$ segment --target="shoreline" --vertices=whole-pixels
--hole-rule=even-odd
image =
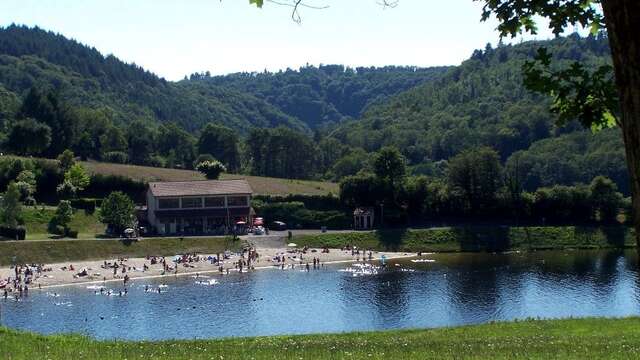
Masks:
[[[190,276],[201,274],[217,274],[221,276],[227,274],[220,273],[220,270],[204,270],[206,271],[192,272],[183,272],[176,274],[154,275],[132,277],[130,281],[139,280],[143,280],[176,277],[174,278],[192,275]],[[122,282],[124,279],[108,279],[106,280],[95,280],[84,282],[79,282],[56,284],[42,286],[39,288],[29,289],[32,290],[42,290],[54,288],[58,288],[76,286],[91,285],[103,283]],[[387,257],[386,260],[405,259],[418,257],[414,254],[407,254],[389,255],[385,253]],[[249,271],[244,271],[241,273],[249,273],[260,270],[281,270],[275,265],[270,266],[263,266],[255,267]],[[329,261],[322,263],[325,265],[329,265],[349,263],[357,263],[363,261],[353,260],[335,260],[333,261]],[[374,259],[372,260],[367,260],[367,262],[379,262],[381,259]],[[233,273],[237,273],[239,272],[235,269],[230,272]]]
[[[112,271],[100,267],[107,261],[111,262],[115,259],[99,260],[45,264],[46,269],[51,267],[51,271],[43,272],[44,276],[37,277],[29,285],[29,291],[44,290],[76,286],[98,285],[112,283],[123,283],[125,275],[118,272],[115,276],[111,273],[107,276],[93,271]],[[234,254],[220,264],[212,264],[207,260],[207,256],[213,256],[217,254],[200,254],[200,261],[191,263],[190,267],[180,268],[181,263],[175,264],[181,272],[168,271],[164,274],[153,274],[154,271],[162,271],[160,263],[152,265],[148,265],[149,261],[145,258],[126,258],[125,263],[127,268],[136,268],[139,270],[130,270],[126,272],[130,283],[139,280],[159,279],[163,278],[218,274],[223,276],[227,273],[238,273],[239,269],[235,265],[241,258],[238,254]],[[363,255],[351,255],[351,251],[336,249],[329,249],[329,254],[321,253],[321,249],[308,249],[304,262],[297,257],[300,253],[288,253],[292,249],[278,248],[255,248],[260,255],[250,270],[245,266],[241,272],[245,273],[270,269],[279,270],[283,263],[272,262],[275,256],[287,256],[286,269],[293,265],[297,268],[304,267],[312,262],[312,258],[318,258],[318,264],[326,265],[363,262]],[[416,253],[404,252],[381,252],[373,251],[373,259],[365,262],[378,262],[383,254],[387,260],[417,257]],[[15,277],[14,270],[9,267],[1,267],[0,272],[0,280]],[[74,277],[75,273],[84,269],[93,274],[87,277]],[[68,271],[67,266],[74,264],[75,271]],[[139,271],[143,266],[149,266],[147,271]],[[165,257],[168,264],[172,257]],[[223,272],[220,271],[219,266],[223,266]],[[102,279],[94,279],[98,276],[102,276]]]

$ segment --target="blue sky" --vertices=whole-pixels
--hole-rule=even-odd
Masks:
[[[268,3],[261,10],[249,5],[247,0],[1,0],[0,5],[0,24],[4,26],[14,23],[40,26],[95,47],[105,54],[113,54],[126,62],[133,62],[170,80],[177,80],[196,71],[209,71],[215,75],[241,71],[257,71],[296,68],[307,63],[316,65],[338,63],[352,66],[413,65],[421,66],[456,65],[471,55],[474,49],[483,47],[487,42],[496,43],[498,39],[494,21],[480,23],[481,4],[470,0],[400,0],[398,6],[392,9],[381,7],[376,0],[307,0],[313,4],[330,6],[323,10],[301,9],[302,24],[291,21],[289,8]],[[551,33],[544,31],[537,38],[549,38]]]

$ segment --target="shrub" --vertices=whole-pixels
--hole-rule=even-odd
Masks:
[[[8,239],[17,240],[24,240],[26,237],[26,229],[22,226],[12,227],[4,226],[0,226],[0,236],[4,237]]]
[[[111,192],[120,191],[126,194],[136,202],[143,202],[146,190],[146,184],[143,182],[134,180],[127,177],[115,175],[103,175],[97,174],[92,176],[90,184],[83,193],[86,197],[101,198],[106,198]]]
[[[208,154],[200,154],[196,159],[193,164],[193,167],[196,168],[198,164],[202,163],[203,162],[212,161],[216,160],[212,155],[207,153]]]
[[[135,207],[133,202],[127,195],[122,192],[117,191],[110,194],[103,202],[100,211],[100,221],[112,228],[119,234],[126,228],[133,225],[135,218],[134,213]]]
[[[128,156],[125,152],[117,151],[113,151],[111,152],[107,152],[103,154],[102,159],[103,161],[108,162],[120,164],[126,164],[128,161]]]
[[[206,178],[211,180],[215,180],[219,178],[220,174],[226,171],[226,167],[220,162],[216,160],[211,161],[205,161],[200,163],[196,166],[196,170],[204,174]]]
[[[101,199],[88,198],[78,198],[80,199],[75,199],[71,200],[71,204],[73,208],[83,210],[88,214],[92,214],[94,213],[96,208],[100,205],[101,201]]]
[[[264,217],[267,224],[276,221],[284,221],[292,227],[313,228],[317,228],[325,226],[331,229],[343,229],[349,227],[350,223],[350,218],[347,213],[339,211],[324,211],[310,210],[305,207],[304,203],[300,202],[281,202],[279,203],[264,203],[259,207],[255,208],[259,216]]]
[[[267,204],[293,202],[300,202],[304,204],[305,208],[312,210],[320,210],[324,211],[339,210],[348,210],[340,200],[338,197],[331,194],[325,195],[290,194],[285,196],[277,195],[256,195],[253,199],[256,204],[264,203]]]

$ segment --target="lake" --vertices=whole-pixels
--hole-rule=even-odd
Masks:
[[[640,315],[640,279],[636,251],[545,251],[530,253],[483,254],[436,254],[423,257],[430,262],[415,262],[405,259],[388,263],[386,269],[353,267],[348,264],[334,265],[311,271],[268,269],[245,274],[218,275],[197,279],[186,277],[133,281],[126,296],[105,296],[86,286],[70,286],[42,292],[32,290],[30,296],[19,301],[0,299],[1,325],[45,334],[67,332],[81,333],[100,339],[121,339],[142,340],[212,338],[235,336],[250,336],[453,326],[514,319],[601,316],[613,317]],[[121,285],[106,284],[116,294],[123,289]],[[155,291],[161,285],[161,294]],[[147,285],[152,291],[144,292]]]

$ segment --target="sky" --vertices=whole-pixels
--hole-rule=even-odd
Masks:
[[[290,8],[266,2],[262,10],[249,5],[247,0],[1,0],[0,5],[0,25],[24,24],[50,30],[96,48],[104,54],[112,54],[129,63],[133,62],[169,80],[179,80],[191,73],[209,71],[214,75],[245,71],[275,71],[288,68],[297,68],[306,64],[344,64],[350,66],[412,65],[421,67],[459,64],[471,55],[474,49],[483,48],[489,42],[495,45],[499,39],[495,20],[480,22],[482,3],[469,0],[400,0],[396,8],[385,8],[379,4],[380,0],[306,0],[311,4],[328,7],[321,10],[304,8],[300,10],[301,24],[292,21]],[[550,38],[551,34],[544,30],[537,38]]]

